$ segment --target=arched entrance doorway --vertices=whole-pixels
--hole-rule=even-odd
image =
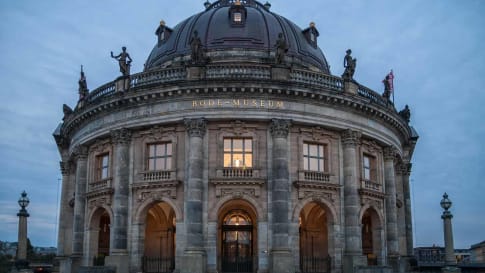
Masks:
[[[143,272],[148,273],[159,273],[172,272],[175,267],[175,236],[176,232],[175,227],[175,212],[171,206],[164,202],[160,202],[151,206],[148,211],[146,218],[144,251],[143,262]]]
[[[104,265],[105,257],[109,255],[110,249],[110,215],[106,209],[101,207],[97,207],[94,211],[91,217],[89,229],[87,235],[89,243],[88,253],[87,255],[94,266],[100,266]]]
[[[367,261],[368,265],[378,265],[378,259],[381,248],[381,231],[379,217],[376,211],[372,208],[368,208],[364,213],[362,217],[362,247],[363,255],[367,256]]]
[[[238,272],[251,273],[257,270],[256,266],[257,262],[256,256],[257,250],[256,238],[257,238],[256,222],[255,221],[256,217],[253,209],[245,202],[241,200],[237,200],[232,202],[224,207],[220,214],[219,220],[220,224],[219,233],[219,260],[220,272],[229,272],[233,273]]]
[[[325,272],[330,272],[331,268],[330,255],[329,257],[328,222],[328,214],[324,208],[320,204],[312,202],[304,206],[300,213],[299,221],[300,253],[300,269],[302,273]]]

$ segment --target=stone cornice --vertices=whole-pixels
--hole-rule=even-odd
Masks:
[[[395,130],[400,134],[404,141],[409,141],[412,132],[410,128],[395,111],[374,103],[363,97],[356,95],[351,95],[340,92],[322,89],[313,89],[308,87],[300,86],[291,82],[284,84],[280,82],[274,82],[269,81],[263,85],[240,80],[236,81],[226,81],[217,83],[192,81],[180,83],[173,86],[161,86],[157,88],[150,89],[144,88],[133,88],[129,91],[122,94],[116,94],[102,98],[76,112],[68,119],[63,124],[63,135],[68,136],[72,136],[79,127],[108,113],[119,111],[120,109],[129,108],[141,104],[165,102],[169,99],[179,99],[183,97],[192,96],[195,98],[202,96],[212,96],[216,93],[220,95],[238,93],[245,93],[249,96],[254,96],[252,95],[277,97],[285,100],[297,98],[305,100],[309,100],[313,103],[322,104],[334,107],[345,109],[368,116],[373,119],[386,124]]]
[[[291,124],[291,120],[276,119],[272,119],[271,121],[270,128],[270,132],[273,137],[278,138],[287,138]]]
[[[206,120],[201,118],[202,119],[188,119],[184,120],[184,123],[186,127],[186,129],[190,137],[198,137],[202,138],[204,137],[206,132],[207,122]]]

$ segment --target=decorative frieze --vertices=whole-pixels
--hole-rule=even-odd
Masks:
[[[111,206],[112,202],[112,198],[111,194],[106,194],[104,195],[98,196],[91,198],[88,202],[88,206],[90,210],[96,207]]]
[[[372,198],[366,197],[362,197],[361,200],[361,205],[363,206],[367,205],[371,207],[373,207],[380,210],[383,208],[383,203],[382,199]]]
[[[344,146],[355,146],[360,143],[361,134],[360,132],[349,129],[346,130],[341,133],[342,141],[342,142]]]
[[[202,119],[188,119],[184,120],[184,123],[187,131],[190,137],[198,137],[203,138],[206,132],[207,121],[205,119],[201,118]]]
[[[238,194],[242,196],[244,194],[251,195],[255,197],[260,197],[262,187],[266,184],[266,181],[262,179],[251,179],[247,180],[237,179],[213,179],[209,182],[215,186],[216,197],[222,197],[228,195],[234,196]]]
[[[126,144],[130,142],[131,140],[132,133],[129,129],[123,128],[117,130],[113,130],[110,132],[111,134],[112,141],[117,144]]]
[[[290,120],[278,119],[272,119],[270,126],[270,131],[272,136],[274,137],[281,138],[285,138],[288,136],[290,127],[291,126],[291,122]]]
[[[142,202],[149,198],[153,198],[155,200],[161,201],[163,196],[168,197],[172,199],[177,199],[177,187],[181,182],[177,180],[172,180],[170,181],[141,183],[139,182],[134,184],[132,189],[136,198],[137,202]]]

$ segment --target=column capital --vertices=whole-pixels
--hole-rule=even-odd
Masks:
[[[270,128],[270,132],[273,137],[285,138],[288,136],[290,127],[291,126],[291,122],[290,120],[280,119],[272,119],[271,121]]]
[[[409,176],[411,172],[412,164],[412,163],[405,162],[401,162],[397,164],[396,169],[396,173],[399,175],[405,175]]]
[[[395,147],[391,146],[385,146],[383,150],[383,156],[385,161],[392,160],[394,160],[397,154],[397,149]]]
[[[113,130],[110,132],[113,143],[118,144],[128,144],[131,140],[132,133],[131,130],[124,128],[120,128],[122,129]]]
[[[72,151],[73,156],[78,160],[86,159],[88,154],[88,147],[84,145],[78,145],[74,147]]]
[[[341,133],[342,142],[344,146],[355,146],[360,142],[361,134],[360,132],[349,129],[345,130]]]
[[[190,137],[198,137],[202,138],[204,137],[206,132],[207,122],[205,119],[201,118],[197,119],[185,119],[184,122],[187,131]]]
[[[70,171],[70,162],[68,161],[60,161],[60,167],[61,173],[64,177],[64,175],[68,175]]]

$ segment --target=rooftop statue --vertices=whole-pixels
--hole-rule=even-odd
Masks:
[[[353,80],[353,76],[355,71],[356,65],[357,60],[354,58],[352,58],[351,53],[352,53],[351,49],[348,49],[344,58],[344,65],[345,69],[343,74],[342,77],[345,80]]]
[[[276,41],[275,48],[276,48],[275,59],[276,64],[282,64],[285,56],[288,51],[289,48],[287,43],[283,35],[283,33],[279,33],[278,36],[278,40]]]
[[[410,110],[408,106],[409,105],[405,105],[405,108],[399,112],[399,115],[405,119],[408,124],[410,121],[410,117],[411,115]]]
[[[202,62],[204,58],[202,48],[202,44],[201,40],[198,35],[198,31],[196,29],[193,33],[193,35],[190,40],[191,54],[191,59],[193,63],[200,63]]]
[[[80,78],[78,82],[79,86],[78,92],[79,90],[79,101],[84,100],[84,99],[88,94],[89,91],[87,87],[87,83],[85,75],[83,71],[83,67],[81,64],[81,67]]]
[[[391,92],[391,86],[390,77],[389,75],[390,74],[386,75],[385,79],[383,80],[382,81],[384,85],[384,92],[381,96],[387,100],[391,99],[390,98]]]
[[[130,74],[130,68],[132,60],[130,56],[126,51],[126,47],[122,47],[122,52],[116,56],[114,56],[112,50],[111,53],[111,57],[118,60],[120,69],[120,73],[121,72],[123,76],[129,76]]]

